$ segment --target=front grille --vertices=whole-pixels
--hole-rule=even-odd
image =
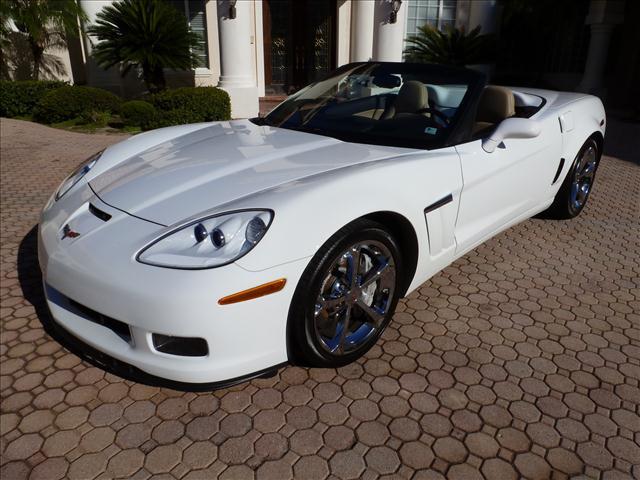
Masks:
[[[70,306],[81,314],[88,320],[105,327],[111,330],[122,339],[128,343],[131,343],[132,339],[130,328],[126,323],[120,321],[101,314],[73,300],[68,299]]]

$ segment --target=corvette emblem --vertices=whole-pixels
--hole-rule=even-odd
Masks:
[[[66,238],[75,238],[80,236],[80,233],[74,231],[70,228],[69,224],[66,224],[63,228],[63,235],[61,239],[62,241]]]

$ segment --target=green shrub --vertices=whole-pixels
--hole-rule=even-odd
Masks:
[[[120,108],[121,100],[119,97],[105,90],[93,87],[79,86],[63,86],[44,95],[36,106],[33,113],[36,120],[45,123],[58,123],[78,117],[86,112],[103,112],[118,113]]]
[[[156,111],[156,115],[151,120],[146,123],[141,125],[143,130],[149,130],[163,127],[201,122],[204,121],[200,115],[188,109],[182,108],[166,111]]]
[[[26,81],[0,81],[0,116],[12,118],[11,117],[31,115],[35,106],[42,97],[48,92],[66,85],[65,82],[57,81],[44,81],[28,80]]]
[[[106,127],[111,119],[112,115],[108,112],[94,111],[85,111],[81,113],[77,120],[76,125],[89,125],[93,127],[98,128]]]
[[[140,100],[132,100],[122,104],[120,112],[121,112],[121,116],[125,126],[134,126],[141,127],[153,121],[156,115],[156,110],[154,106],[148,102]]]
[[[156,94],[149,96],[148,100],[159,110],[168,111],[179,109],[187,110],[194,114],[199,121],[208,121],[229,120],[231,114],[230,99],[226,91],[213,87],[184,87],[175,89],[166,90]]]

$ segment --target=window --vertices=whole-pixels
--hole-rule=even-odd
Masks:
[[[198,37],[198,45],[192,50],[198,58],[198,68],[209,68],[208,44],[207,39],[206,14],[205,8],[206,0],[173,0],[171,3],[181,12],[183,12],[192,30]]]
[[[454,26],[456,13],[456,0],[409,0],[408,3],[406,31],[406,36],[412,36],[418,34],[418,27],[428,24],[441,30],[449,26]]]

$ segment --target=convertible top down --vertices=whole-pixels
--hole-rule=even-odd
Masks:
[[[397,301],[460,256],[501,231],[534,215],[569,219],[581,213],[592,188],[604,141],[605,115],[600,99],[582,94],[485,85],[484,75],[470,70],[431,65],[374,62],[347,65],[293,95],[263,118],[170,127],[139,134],[92,156],[63,182],[44,208],[39,228],[39,256],[48,304],[57,326],[96,355],[178,388],[209,389],[259,375],[286,362],[312,366],[336,367],[358,359],[375,343],[392,317]]]

